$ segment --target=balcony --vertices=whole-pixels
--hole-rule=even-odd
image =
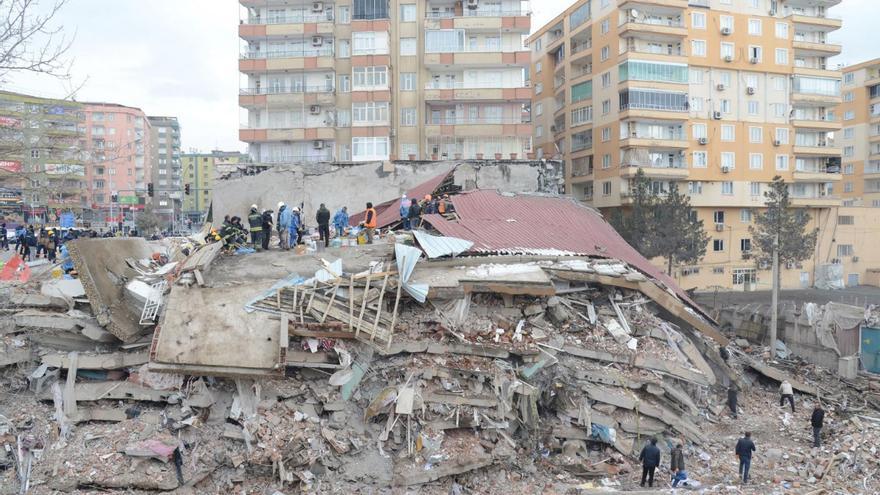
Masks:
[[[622,37],[637,37],[665,39],[674,38],[686,38],[688,31],[682,20],[669,18],[659,19],[639,17],[639,18],[628,17],[624,22],[619,25],[619,35]]]
[[[799,207],[806,207],[823,208],[836,207],[841,205],[841,200],[839,196],[829,195],[822,195],[804,196],[790,195],[792,206]]]
[[[668,119],[679,120],[686,120],[688,116],[688,107],[687,94],[641,89],[631,89],[620,92],[619,119],[624,120],[630,118],[644,118],[653,120],[657,119],[664,120]]]
[[[685,163],[680,166],[673,167],[634,166],[636,165],[621,166],[620,172],[620,176],[624,178],[634,178],[640,169],[648,177],[654,178],[673,179],[685,179],[689,177],[689,171]]]
[[[796,39],[791,43],[796,53],[811,56],[829,56],[839,55],[842,51],[842,45],[839,44],[829,43],[825,41],[805,39],[801,40]]]
[[[244,142],[293,141],[326,140],[335,138],[335,127],[328,126],[303,128],[302,127],[280,128],[252,128],[244,127],[240,128],[239,133],[240,140]]]
[[[425,53],[424,58],[424,63],[426,67],[447,68],[451,66],[481,68],[479,67],[505,67],[520,66],[527,67],[530,63],[530,52],[522,49],[510,47],[502,49],[481,49],[475,50],[463,49],[440,53]]]
[[[317,58],[314,63],[309,62],[310,69],[330,69],[334,67],[334,50],[332,45],[325,44],[319,47],[309,47],[296,50],[265,52],[256,51],[246,52],[241,55],[239,62],[239,72],[249,73],[271,71],[280,71],[297,70],[306,68],[306,59]]]
[[[865,166],[863,175],[865,179],[875,179],[880,178],[880,161],[869,161]]]
[[[459,117],[457,118],[450,118],[432,119],[425,124],[425,136],[430,137],[446,136],[465,137],[483,136],[487,137],[508,136],[518,136],[526,138],[531,136],[531,123],[515,118],[471,118]]]
[[[841,156],[841,147],[831,144],[814,143],[816,144],[795,144],[793,148],[793,152],[795,155],[806,156],[837,157]]]
[[[617,7],[621,9],[644,9],[647,7],[660,7],[676,9],[683,9],[687,8],[689,4],[688,0],[623,0]]]
[[[425,87],[425,101],[455,101],[459,100],[468,101],[526,101],[531,99],[531,89],[523,84],[518,85],[512,84],[479,83],[453,82],[442,80],[429,82]]]
[[[328,10],[323,12],[294,15],[278,16],[274,15],[266,18],[251,17],[239,25],[239,37],[246,40],[257,40],[269,37],[281,38],[285,37],[319,34],[330,34],[334,33],[333,10]]]
[[[803,28],[808,29],[836,30],[842,28],[842,19],[831,17],[826,14],[825,16],[815,16],[796,13],[792,13],[787,17],[796,27],[803,26]]]
[[[842,180],[841,170],[839,165],[831,166],[807,166],[800,168],[796,168],[793,173],[793,178],[795,182],[812,182],[817,183],[836,182]]]
[[[619,142],[621,148],[658,148],[681,149],[687,149],[689,146],[689,141],[683,136],[672,138],[637,137],[634,135],[627,137],[621,137]]]
[[[828,69],[825,64],[816,64],[812,66],[797,66],[793,67],[793,74],[797,76],[803,76],[825,78],[841,78],[841,72],[839,71]]]
[[[324,105],[335,105],[335,90],[332,86],[323,85],[319,86],[305,86],[282,88],[240,88],[239,107],[288,107],[292,105],[309,105],[313,104]]]
[[[504,30],[508,32],[520,32],[526,34],[531,30],[531,13],[528,9],[516,8],[511,5],[498,8],[461,9],[459,6],[452,10],[427,10],[426,15],[425,29],[446,29],[450,28],[457,29],[482,30]],[[432,8],[429,3],[428,9]]]
[[[790,123],[796,128],[829,131],[839,130],[841,127],[841,123],[827,116],[823,117],[815,117],[804,115],[800,116],[795,114]]]

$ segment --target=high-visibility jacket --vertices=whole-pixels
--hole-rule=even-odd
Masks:
[[[375,208],[369,208],[366,211],[364,226],[368,228],[377,228],[377,216]]]
[[[248,216],[248,220],[250,228],[250,232],[262,231],[262,215],[257,212],[253,212]]]

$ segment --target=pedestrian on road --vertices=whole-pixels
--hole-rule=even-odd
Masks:
[[[290,250],[290,232],[289,230],[292,219],[292,213],[283,202],[279,202],[279,208],[277,228],[279,234],[280,248],[284,250]]]
[[[251,239],[252,248],[258,251],[262,249],[262,239],[263,231],[262,224],[263,226],[262,215],[259,213],[257,205],[252,205],[248,216],[249,228]]]
[[[349,226],[349,216],[347,211],[347,207],[344,206],[336,212],[333,217],[333,224],[336,231],[336,235],[339,237],[344,237],[346,228]]]
[[[645,445],[640,454],[639,459],[642,463],[643,467],[642,476],[640,486],[644,487],[647,478],[649,487],[653,487],[654,476],[656,468],[659,466],[661,454],[660,450],[656,445],[657,441],[656,438],[652,438],[649,444]]]
[[[671,453],[671,470],[673,475],[672,478],[672,487],[675,488],[679,483],[687,478],[684,461],[683,444],[678,443]]]
[[[411,205],[411,201],[406,197],[408,196],[404,194],[401,199],[399,211],[402,222],[403,228],[405,230],[410,230],[411,228],[409,217],[409,210]]]
[[[262,248],[265,250],[269,250],[269,245],[271,237],[271,233],[273,229],[273,214],[272,210],[263,210],[262,215]]]
[[[365,229],[367,240],[367,244],[372,244],[375,230],[377,228],[378,224],[377,214],[371,202],[367,202],[366,207],[365,218],[363,224]]]
[[[779,388],[779,392],[781,393],[779,406],[782,407],[787,399],[790,404],[792,413],[794,413],[795,409],[792,386],[788,380],[783,380]]]
[[[737,405],[738,397],[736,385],[732,383],[728,389],[727,396],[727,402],[732,414],[733,418],[736,419],[737,417]]]
[[[817,403],[811,415],[811,424],[813,432],[813,447],[820,448],[821,441],[820,437],[824,422],[824,418],[825,412],[822,408],[820,403]]]
[[[755,445],[751,438],[751,432],[745,432],[744,437],[739,439],[735,448],[735,452],[739,460],[739,473],[741,474],[743,484],[748,483],[752,453],[756,450]]]
[[[324,203],[321,203],[316,214],[316,221],[318,225],[320,240],[324,241],[325,248],[329,246],[329,241],[330,233],[329,235],[330,211],[326,207]]]

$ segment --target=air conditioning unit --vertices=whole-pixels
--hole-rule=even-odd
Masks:
[[[722,118],[722,114],[720,111],[717,111],[713,112],[713,119],[717,120],[721,120]]]
[[[773,146],[778,147],[782,144],[780,140],[773,140]]]
[[[724,57],[724,61],[730,63],[728,62],[733,62],[734,58],[732,57],[734,56],[728,55]]]
[[[319,105],[311,105],[309,108],[310,114],[315,115],[319,115],[321,112],[321,106]]]
[[[312,45],[317,47],[323,45],[323,37],[319,36],[313,36],[312,39]]]
[[[731,34],[732,32],[731,28],[727,27],[723,27],[722,29],[721,27],[721,34],[726,36]]]
[[[760,269],[765,270],[769,268],[769,263],[765,261],[763,261],[759,263],[759,267]]]
[[[724,91],[726,88],[727,87],[723,84],[718,84],[716,87],[717,90],[720,91]]]
[[[322,140],[314,140],[312,144],[314,149],[323,149],[324,147],[324,141]]]
[[[700,137],[698,140],[699,144],[702,145],[707,145],[709,141],[707,137]]]
[[[785,268],[788,269],[794,269],[794,265],[795,266],[793,262],[790,261],[785,263]]]
[[[550,129],[552,133],[556,133],[557,132],[557,128],[556,125],[552,125],[551,124]]]
[[[313,2],[312,7],[312,12],[314,12],[318,13],[323,11],[324,10],[324,6],[322,2]]]
[[[751,258],[751,252],[747,251],[744,251],[742,254],[742,258],[743,260],[747,260]]]
[[[748,95],[754,95],[756,91],[757,90],[753,87],[747,87],[747,89],[746,91]]]
[[[852,262],[857,262],[859,261],[859,257],[857,256],[853,256],[852,258]]]
[[[468,9],[477,9],[478,7],[478,0],[466,0],[466,5]]]
[[[729,166],[722,166],[721,169],[722,173],[727,174],[728,172],[729,174],[731,170]]]
[[[756,64],[758,63],[758,59],[754,57],[753,57],[748,61],[752,64]]]
[[[715,230],[718,232],[723,232],[724,230],[724,224],[722,223],[716,223],[715,226]]]

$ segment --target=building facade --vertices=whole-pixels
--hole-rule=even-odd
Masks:
[[[185,190],[189,185],[189,194],[184,194],[182,206],[183,217],[194,223],[200,223],[212,204],[213,192],[213,182],[216,176],[217,167],[231,166],[248,161],[247,155],[239,152],[227,152],[215,150],[209,153],[186,153],[181,155],[182,172]]]
[[[523,43],[530,30],[528,2],[519,0],[344,0],[337,2],[293,2],[281,0],[239,0],[245,13],[238,30],[244,47],[239,66],[248,83],[240,91],[239,102],[248,112],[247,124],[240,129],[240,139],[248,143],[250,156],[255,162],[338,161],[368,161],[395,158],[429,159],[434,158],[514,156],[523,157],[531,152],[530,92],[527,86],[529,55]]]
[[[180,148],[180,127],[176,117],[158,116],[148,116],[151,130],[151,146],[152,168],[151,180],[153,191],[152,203],[153,211],[162,221],[165,227],[175,228],[180,217],[183,197],[183,187]]]
[[[764,205],[764,193],[776,174],[788,181],[795,206],[807,208],[817,225],[837,216],[835,207],[841,206],[840,142],[835,138],[842,125],[833,110],[841,101],[840,72],[830,69],[827,60],[842,51],[831,36],[842,24],[828,12],[839,0],[580,0],[529,38],[532,66],[534,146],[540,155],[561,157],[567,165],[566,191],[600,209],[627,208],[632,178],[640,168],[651,181],[651,189],[662,196],[673,182],[688,195],[711,235],[706,256],[699,266],[678,268],[682,286],[742,288],[754,286],[759,277],[769,280],[769,273],[750,260],[751,241],[748,229],[754,216]],[[794,266],[783,269],[784,285],[795,286],[813,283],[812,271]],[[837,257],[823,253],[816,263],[830,262]]]
[[[150,125],[142,109],[111,103],[86,103],[84,107],[84,119],[80,124],[87,165],[86,176],[90,211],[85,216],[86,221],[95,226],[118,226],[121,222],[132,226],[137,213],[143,210],[148,200],[147,191],[151,167],[150,150]]]
[[[844,204],[880,208],[880,59],[875,59],[860,64],[843,68],[843,101],[836,114],[841,117],[843,126],[841,134],[843,182],[842,192]]]
[[[61,212],[69,211],[81,216],[84,209],[88,208],[82,122],[85,118],[83,105],[75,102],[37,97],[9,92],[0,92],[0,213],[5,221],[38,224],[55,223]]]

